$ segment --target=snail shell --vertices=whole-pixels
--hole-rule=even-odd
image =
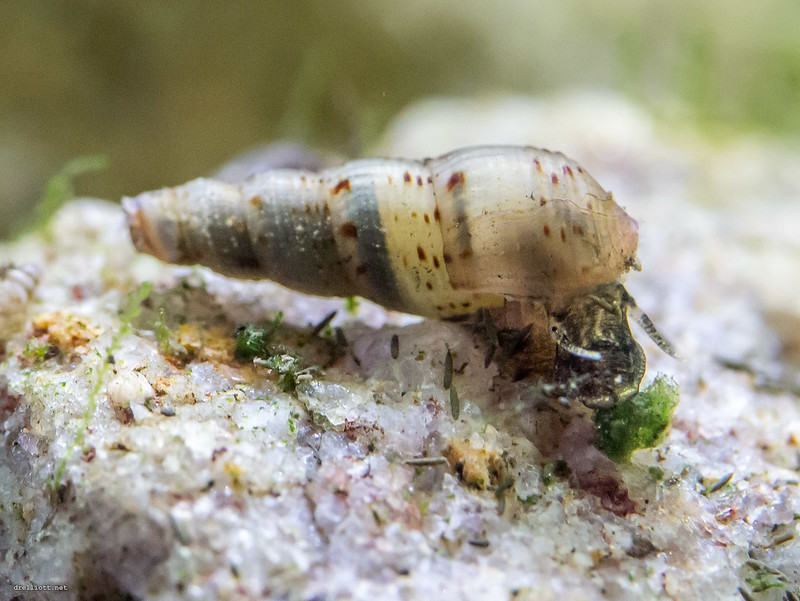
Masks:
[[[573,296],[615,280],[637,263],[638,225],[586,171],[565,155],[531,147],[484,146],[464,149],[423,161],[372,159],[354,161],[318,172],[280,169],[264,172],[236,185],[205,178],[123,200],[136,248],[171,263],[205,265],[223,274],[251,278],[268,278],[299,291],[322,296],[362,296],[389,308],[428,317],[445,318],[474,313],[479,309],[503,306],[505,298],[534,299],[556,308]]]
[[[32,297],[41,274],[41,268],[37,265],[31,264],[17,265],[10,263],[0,266],[0,340],[5,340],[21,328],[25,318],[28,304]]]

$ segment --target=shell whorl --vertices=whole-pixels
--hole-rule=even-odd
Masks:
[[[5,340],[21,328],[27,311],[27,306],[34,294],[42,271],[40,266],[33,264],[25,264],[19,265],[9,263],[0,265],[0,340]]]

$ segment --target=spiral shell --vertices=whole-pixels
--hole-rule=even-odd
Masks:
[[[9,263],[0,266],[0,340],[5,340],[21,328],[25,318],[28,304],[32,297],[41,274],[40,267],[32,264],[16,265]]]
[[[554,307],[603,283],[613,282],[637,263],[638,226],[600,185],[575,162],[558,153],[531,147],[486,146],[462,149],[425,161],[371,159],[354,161],[316,173],[298,170],[272,170],[257,175],[238,185],[203,178],[178,186],[123,199],[135,248],[172,263],[205,265],[221,273],[238,277],[271,279],[299,291],[322,296],[362,296],[392,309],[429,317],[448,318],[503,305],[506,298],[533,299]]]

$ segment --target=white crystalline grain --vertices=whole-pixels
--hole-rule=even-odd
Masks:
[[[141,373],[125,369],[119,369],[110,380],[107,385],[107,394],[110,402],[114,405],[120,407],[126,407],[134,405],[143,405],[155,397],[155,392],[149,382]]]

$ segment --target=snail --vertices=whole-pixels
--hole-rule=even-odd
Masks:
[[[172,264],[201,264],[225,275],[272,280],[299,291],[320,296],[362,296],[388,308],[427,317],[451,320],[486,310],[499,311],[509,302],[539,303],[554,323],[548,324],[559,347],[590,362],[602,359],[602,352],[589,350],[591,339],[575,345],[556,319],[600,287],[617,281],[632,268],[637,269],[638,225],[578,163],[556,152],[531,147],[481,146],[457,150],[442,156],[421,161],[394,159],[364,159],[316,172],[291,169],[268,170],[236,184],[202,177],[182,185],[123,199],[135,248]],[[619,313],[627,329],[627,308],[636,306],[626,291]],[[672,350],[651,325],[644,328],[667,353]]]

